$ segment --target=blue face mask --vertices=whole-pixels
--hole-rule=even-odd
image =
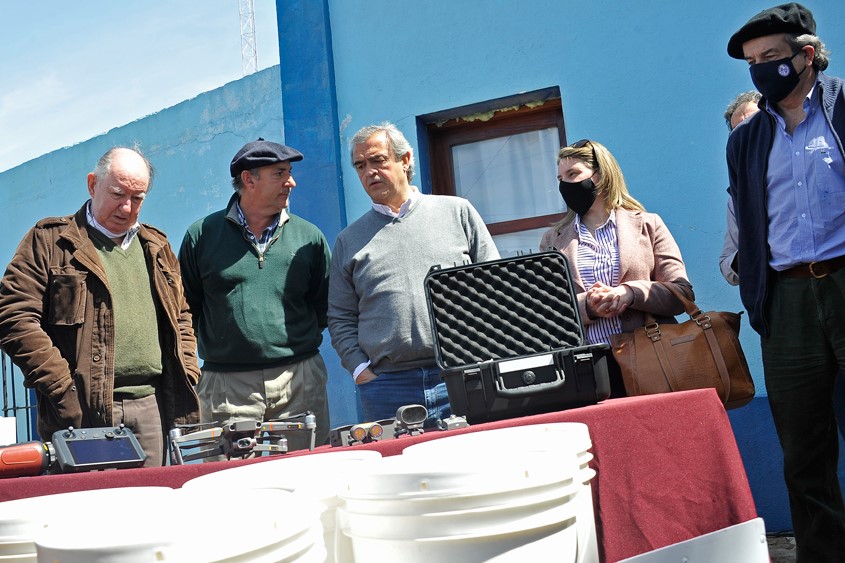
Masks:
[[[752,80],[755,86],[767,100],[776,103],[787,97],[797,86],[801,75],[807,67],[803,67],[801,72],[796,72],[791,60],[802,51],[798,50],[789,57],[782,59],[754,64],[749,67]]]

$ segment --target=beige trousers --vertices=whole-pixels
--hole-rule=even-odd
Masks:
[[[266,420],[284,418],[310,411],[315,415],[317,423],[315,444],[319,446],[327,443],[330,428],[326,386],[328,377],[327,370],[320,353],[299,362],[272,368],[244,371],[217,371],[204,369],[196,389],[200,400],[200,416],[203,423],[213,422],[223,425],[239,420]],[[303,431],[292,431],[285,434],[289,451],[309,448],[310,433]]]

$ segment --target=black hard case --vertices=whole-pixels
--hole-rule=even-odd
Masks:
[[[431,269],[424,281],[429,312],[434,336],[436,360],[442,371],[453,413],[465,417],[472,424],[594,404],[607,398],[610,392],[607,370],[608,345],[587,345],[567,260],[560,252],[545,252],[469,265]]]

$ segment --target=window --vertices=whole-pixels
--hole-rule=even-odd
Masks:
[[[562,218],[565,207],[557,188],[557,152],[566,143],[560,96],[557,87],[422,117],[428,138],[432,193],[466,197],[481,214],[503,257],[539,250],[539,239],[550,224]]]

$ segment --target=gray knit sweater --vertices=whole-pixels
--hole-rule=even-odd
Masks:
[[[350,371],[369,360],[371,369],[378,373],[435,365],[434,344],[423,284],[425,276],[433,265],[451,266],[497,259],[499,254],[479,214],[467,200],[458,197],[425,195],[416,202],[403,218],[393,218],[371,210],[341,232],[334,245],[330,276],[328,326],[332,343],[346,369]]]

